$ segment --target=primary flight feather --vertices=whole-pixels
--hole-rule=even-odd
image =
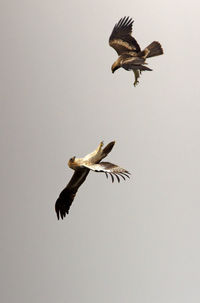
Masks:
[[[113,73],[121,67],[128,71],[133,70],[135,76],[134,87],[139,83],[138,79],[140,76],[141,72],[146,70],[149,71],[153,71],[146,66],[146,58],[157,56],[163,54],[163,50],[159,42],[155,41],[148,45],[142,52],[139,45],[135,39],[131,36],[132,30],[132,26],[134,21],[129,17],[125,17],[120,19],[118,23],[114,26],[113,30],[109,39],[110,46],[114,48],[119,56],[117,60],[112,65],[111,69]]]
[[[112,182],[114,182],[115,177],[119,183],[120,181],[120,177],[125,180],[126,176],[129,178],[130,173],[126,170],[116,165],[109,162],[101,162],[101,160],[105,158],[111,151],[115,143],[116,142],[112,141],[103,149],[103,142],[101,142],[95,151],[89,154],[82,158],[78,158],[74,157],[69,160],[68,165],[71,169],[75,170],[75,171],[70,181],[60,194],[56,202],[55,208],[58,220],[61,216],[61,219],[63,219],[69,211],[71,205],[79,188],[85,180],[90,170],[97,172],[102,172],[106,174],[106,177],[111,176]]]

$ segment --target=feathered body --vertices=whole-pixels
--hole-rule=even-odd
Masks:
[[[60,194],[56,202],[55,207],[58,219],[60,217],[63,219],[67,213],[68,214],[70,207],[79,188],[85,180],[90,170],[97,172],[105,172],[106,176],[110,175],[113,183],[115,176],[119,183],[120,181],[120,177],[125,180],[125,177],[129,177],[130,173],[126,170],[114,164],[107,162],[101,162],[101,160],[105,158],[111,151],[115,143],[116,142],[112,141],[103,149],[103,142],[101,142],[95,151],[89,154],[82,158],[78,158],[74,157],[69,160],[68,166],[75,171],[69,183]]]
[[[140,47],[135,38],[131,37],[133,21],[130,17],[125,17],[121,18],[114,28],[109,39],[109,45],[115,49],[119,56],[117,60],[112,65],[111,69],[113,73],[121,67],[128,71],[133,70],[135,77],[134,87],[139,83],[138,79],[140,75],[141,71],[153,71],[146,66],[146,58],[157,56],[163,54],[163,50],[159,42],[155,41],[148,45],[142,52]]]

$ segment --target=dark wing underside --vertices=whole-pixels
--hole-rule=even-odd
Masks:
[[[109,162],[99,162],[101,163],[88,165],[86,167],[96,172],[104,172],[106,175],[107,178],[109,174],[111,177],[113,183],[114,181],[114,177],[116,177],[117,181],[120,182],[120,177],[125,180],[125,176],[126,177],[130,178],[130,173],[126,170],[116,165]]]
[[[141,51],[140,47],[136,40],[131,36],[132,30],[132,25],[134,21],[131,18],[127,17],[123,17],[125,18],[121,18],[114,28],[109,39],[109,42],[110,46],[114,48],[118,54],[119,55],[123,54],[125,52],[133,51],[137,52]]]
[[[55,206],[55,210],[57,215],[58,221],[59,219],[59,218],[63,219],[69,211],[71,205],[79,188],[85,180],[89,172],[89,169],[85,168],[81,168],[77,170],[76,170],[73,175],[70,181],[60,194],[57,200]]]

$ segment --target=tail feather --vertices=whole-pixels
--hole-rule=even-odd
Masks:
[[[140,51],[140,56],[143,57],[143,56],[147,58],[148,58],[161,55],[163,54],[163,50],[161,44],[157,41],[152,42],[150,45],[148,45],[141,53]]]

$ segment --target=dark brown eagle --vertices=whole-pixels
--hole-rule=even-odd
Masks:
[[[119,22],[115,25],[110,37],[109,42],[110,46],[114,48],[120,57],[114,62],[111,68],[113,74],[118,68],[122,67],[126,70],[133,70],[135,76],[134,87],[139,83],[138,79],[140,76],[141,72],[146,70],[148,71],[152,71],[152,69],[148,68],[145,61],[147,57],[148,58],[156,56],[163,54],[163,50],[159,42],[155,41],[148,45],[142,52],[139,45],[135,39],[131,36],[132,30],[132,26],[134,21],[128,17],[124,17],[119,20]]]
[[[58,219],[61,217],[63,219],[69,211],[71,205],[79,188],[85,180],[90,170],[97,172],[102,172],[106,174],[106,177],[111,176],[112,182],[114,182],[114,177],[116,177],[117,181],[120,182],[120,177],[125,180],[125,176],[129,178],[130,173],[126,170],[116,165],[109,162],[101,162],[101,160],[107,156],[111,151],[115,143],[116,142],[112,141],[103,149],[103,142],[101,142],[95,151],[87,155],[83,158],[78,158],[74,157],[69,160],[68,165],[71,169],[75,170],[75,171],[70,181],[60,194],[55,204],[55,209]]]

